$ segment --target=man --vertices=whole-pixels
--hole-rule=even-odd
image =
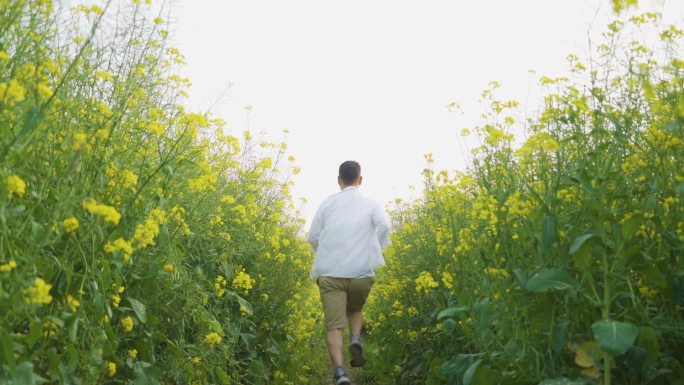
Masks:
[[[375,279],[375,269],[384,263],[381,250],[389,244],[390,223],[381,206],[373,201],[363,196],[358,190],[362,182],[360,163],[351,160],[340,164],[338,180],[341,192],[331,196],[323,202],[316,213],[309,233],[308,240],[317,254],[311,272],[312,279],[317,278],[325,315],[326,338],[327,346],[334,368],[334,385],[351,384],[343,365],[343,348],[342,331],[348,321],[350,332],[351,367],[359,367],[365,364],[360,338],[362,326],[362,310]]]

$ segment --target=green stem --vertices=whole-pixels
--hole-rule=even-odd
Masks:
[[[608,259],[607,254],[604,249],[602,253],[603,265],[604,295],[603,302],[603,320],[610,320],[610,304],[611,300],[610,293],[609,270]],[[612,358],[609,354],[604,352],[604,385],[611,385]]]

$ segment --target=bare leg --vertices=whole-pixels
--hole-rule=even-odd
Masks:
[[[334,329],[327,332],[327,337],[326,341],[328,350],[334,367],[343,366],[343,354],[342,329]]]
[[[362,312],[361,311],[357,312],[352,312],[347,314],[350,330],[351,334],[354,335],[359,336],[361,332],[363,320]]]

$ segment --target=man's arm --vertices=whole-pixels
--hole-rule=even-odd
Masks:
[[[376,228],[378,239],[381,247],[384,248],[389,244],[390,240],[390,236],[391,226],[390,221],[380,204],[376,204],[373,210],[372,215],[372,220],[373,224]]]
[[[320,233],[323,231],[323,227],[324,208],[322,204],[317,211],[315,215],[311,226],[309,232],[307,240],[311,245],[314,251],[317,250]]]

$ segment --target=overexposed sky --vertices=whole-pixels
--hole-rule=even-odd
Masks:
[[[295,178],[294,196],[309,199],[301,213],[309,223],[321,201],[339,190],[336,183],[338,164],[351,159],[361,162],[364,178],[363,193],[381,202],[420,196],[426,152],[434,154],[436,169],[464,169],[468,153],[458,131],[476,124],[483,107],[478,104],[479,94],[492,79],[501,82],[500,97],[518,100],[531,111],[539,105],[538,76],[565,74],[567,53],[586,54],[588,35],[597,40],[611,16],[610,0],[427,0],[423,1],[377,0],[326,1],[322,0],[175,0],[172,4],[174,44],[186,55],[187,64],[182,71],[193,83],[189,105],[203,111],[218,101],[212,112],[225,119],[234,135],[250,127],[257,136],[262,131],[268,140],[282,140],[284,128],[289,130],[288,148],[303,171]],[[684,21],[680,1],[641,1],[645,8],[660,10]],[[465,113],[455,115],[445,107],[452,100],[460,104]],[[248,114],[245,105],[254,107]],[[231,86],[219,101],[230,82]]]

